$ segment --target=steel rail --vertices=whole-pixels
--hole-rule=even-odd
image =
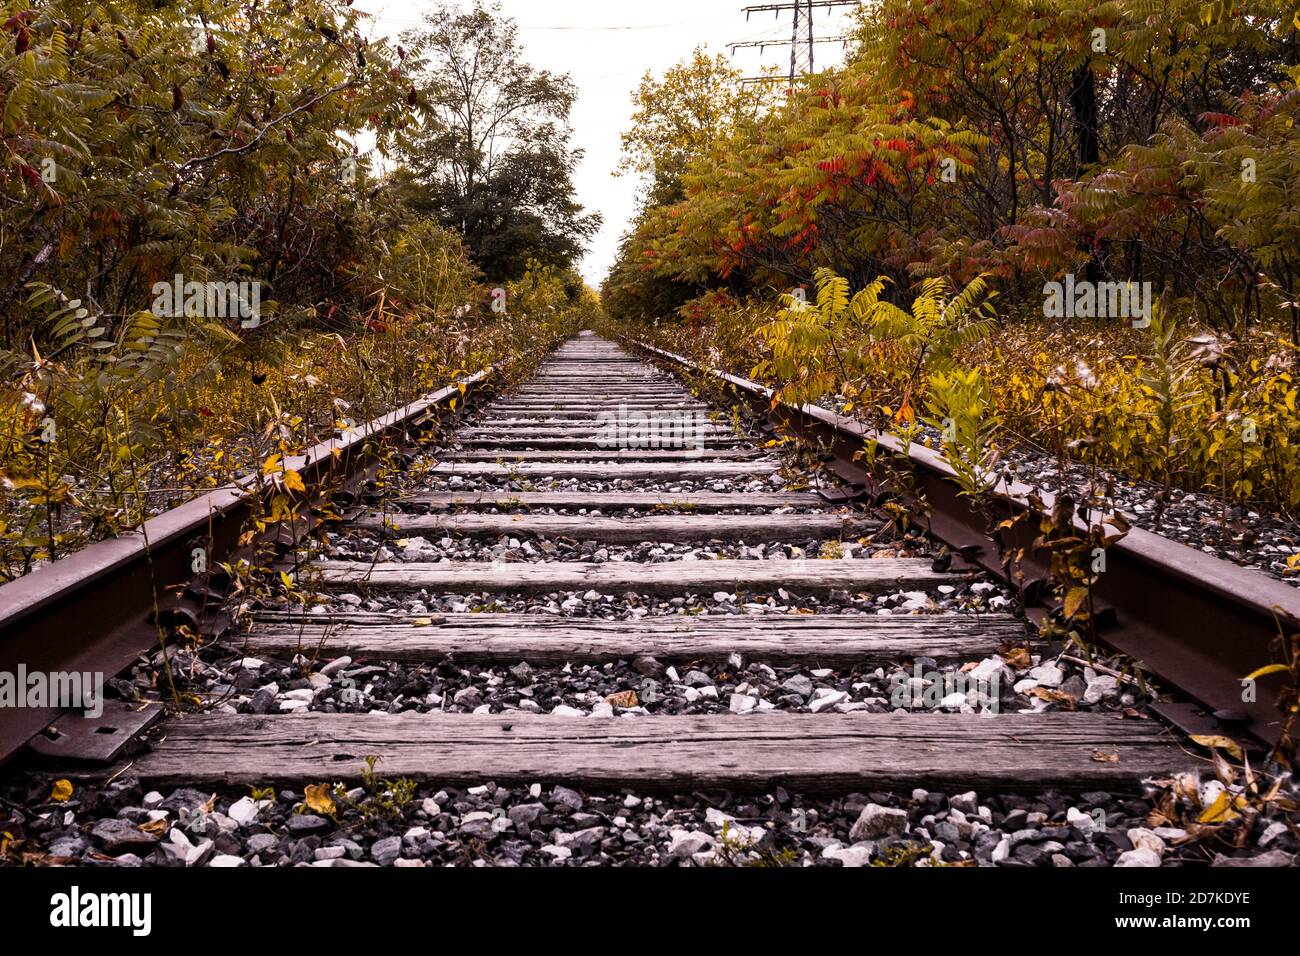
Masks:
[[[139,530],[95,543],[0,587],[0,674],[102,674],[107,680],[125,670],[140,654],[159,648],[161,630],[173,624],[213,622],[212,606],[220,601],[210,589],[220,563],[237,552],[260,496],[265,503],[274,489],[258,476],[248,476],[149,519]],[[375,465],[376,439],[387,440],[416,434],[450,411],[454,398],[468,400],[490,388],[496,376],[512,362],[507,359],[332,439],[317,444],[301,455],[284,459],[283,468],[299,472],[307,491],[299,497],[310,505],[324,489],[356,481]],[[45,743],[56,720],[80,735],[119,733],[112,721],[131,724],[131,715],[118,711],[104,726],[84,725],[59,708],[0,707],[0,765],[16,755],[32,739]],[[195,573],[199,551],[206,571]],[[550,351],[550,345],[527,353]]]
[[[1159,708],[1166,717],[1190,732],[1244,732],[1269,746],[1278,742],[1285,721],[1276,703],[1285,683],[1279,674],[1257,679],[1253,701],[1242,679],[1273,660],[1273,646],[1284,629],[1300,629],[1300,590],[1142,528],[1134,528],[1106,551],[1106,569],[1094,591],[1098,637],[1110,647],[1147,665],[1155,675],[1193,700],[1205,713],[1174,706]],[[771,388],[701,364],[683,356],[625,336],[622,341],[671,366],[715,379],[779,429],[807,441],[828,456],[827,468],[849,484],[864,487],[873,496],[888,492],[888,483],[861,460],[863,449],[873,441],[899,461],[908,462],[911,477],[928,502],[930,532],[954,551],[954,567],[975,566],[1010,584],[1002,560],[1003,550],[1023,549],[1024,597],[1030,619],[1039,624],[1054,609],[1046,559],[1033,548],[1039,531],[1033,523],[1017,525],[1010,533],[990,530],[989,518],[974,507],[953,481],[954,471],[937,451],[870,430],[861,423],[816,406],[774,402]],[[997,523],[1032,511],[1029,496],[1036,494],[1050,514],[1056,497],[1019,482],[1003,483],[987,497]],[[1075,515],[1075,527],[1086,532],[1088,526]]]

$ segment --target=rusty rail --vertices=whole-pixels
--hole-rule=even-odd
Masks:
[[[160,629],[170,623],[203,622],[211,602],[206,592],[217,564],[236,553],[259,495],[270,492],[252,475],[149,519],[139,531],[96,543],[0,587],[0,673],[16,674],[21,666],[28,673],[101,673],[108,679],[126,669],[139,654],[159,648]],[[306,485],[305,501],[315,501],[322,490],[341,484],[355,484],[374,463],[375,439],[405,438],[430,426],[458,399],[482,393],[506,363],[499,363],[370,422],[341,438],[319,443],[301,455],[284,460],[284,468],[298,472]],[[0,765],[34,739],[47,744],[41,736],[55,722],[93,742],[95,733],[128,737],[117,724],[130,724],[133,717],[120,709],[100,726],[86,726],[56,709],[0,708]],[[199,551],[206,571],[195,574]]]
[[[1095,590],[1098,637],[1115,650],[1143,662],[1164,681],[1199,705],[1199,709],[1167,705],[1156,709],[1191,733],[1244,732],[1270,746],[1279,740],[1284,720],[1275,703],[1284,683],[1279,674],[1257,680],[1255,701],[1244,699],[1243,678],[1273,660],[1271,647],[1284,628],[1300,629],[1300,590],[1154,533],[1136,527],[1106,552],[1107,567]],[[930,531],[954,551],[954,566],[976,566],[1008,584],[999,546],[985,517],[960,495],[951,469],[936,451],[914,444],[905,448],[898,439],[816,406],[773,403],[774,391],[749,380],[698,364],[687,357],[626,337],[626,343],[666,364],[716,379],[773,425],[821,450],[828,458],[827,467],[841,479],[877,495],[889,489],[860,458],[864,447],[871,441],[909,463],[912,477],[930,505]],[[1032,552],[1036,529],[1019,526],[1020,530],[1002,539],[1002,548],[1024,548],[1025,602],[1031,619],[1038,623],[1053,610],[1046,563]],[[989,496],[997,522],[1030,511],[1031,487],[1015,481]],[[1052,510],[1054,495],[1038,493],[1047,511]]]

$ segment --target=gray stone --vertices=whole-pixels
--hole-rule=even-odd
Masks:
[[[633,659],[631,666],[635,671],[643,676],[651,678],[659,678],[663,676],[665,668],[657,659],[649,655],[639,655]]]
[[[570,839],[563,844],[568,846],[576,851],[588,851],[598,846],[605,836],[606,832],[605,827],[590,827],[573,833]]]
[[[507,813],[511,822],[517,826],[521,825],[529,827],[536,823],[541,816],[548,811],[542,803],[528,803],[520,804],[510,808]]]
[[[313,867],[330,868],[372,868],[378,865],[374,863],[357,861],[347,859],[333,859],[335,860],[318,861],[312,864]]]
[[[185,858],[185,866],[190,867],[201,867],[213,856],[215,849],[213,840],[204,840],[187,852]]]
[[[950,821],[942,821],[935,826],[935,837],[939,840],[948,845],[956,845],[960,840],[960,832],[956,824]]]
[[[453,698],[454,703],[458,705],[473,709],[482,704],[482,694],[479,688],[475,686],[471,686],[457,691]]]
[[[63,837],[51,843],[48,848],[49,855],[53,857],[64,858],[78,857],[89,848],[89,844],[82,837]]]
[[[375,863],[380,866],[387,866],[392,864],[400,855],[402,847],[402,841],[400,837],[389,837],[377,841],[371,846],[370,854]],[[337,863],[344,861],[333,861]]]
[[[1029,866],[1038,866],[1047,856],[1043,848],[1035,845],[1026,843],[1016,847],[1012,854],[1013,859],[1021,862]]]
[[[312,814],[295,814],[289,816],[286,822],[286,827],[291,835],[300,836],[325,830],[331,826],[328,820]]]
[[[780,685],[781,689],[789,693],[794,694],[806,699],[813,693],[813,684],[811,679],[804,675],[798,674],[789,678]]]
[[[966,793],[952,796],[949,800],[950,807],[959,810],[963,813],[968,814],[975,814],[977,810],[977,795],[975,791],[971,791]]]
[[[184,809],[191,812],[205,805],[211,796],[189,788],[180,788],[172,793],[168,798],[159,805],[158,809],[174,812]]]
[[[850,830],[850,838],[855,842],[878,840],[888,836],[906,834],[909,825],[907,811],[883,807],[877,804],[867,804]]]
[[[1138,847],[1121,854],[1115,864],[1116,867],[1129,868],[1153,868],[1161,866],[1161,856],[1147,847]]]
[[[258,855],[274,850],[280,845],[280,838],[273,834],[266,833],[252,835],[248,840],[246,845],[249,852]]]
[[[153,849],[159,842],[158,837],[144,831],[125,820],[113,819],[105,819],[96,823],[91,832],[92,839],[110,856],[137,850],[147,852]]]
[[[1116,696],[1118,692],[1118,679],[1108,675],[1101,675],[1087,682],[1083,699],[1085,704],[1095,704],[1105,699]]]
[[[490,813],[463,820],[457,831],[463,836],[486,841],[492,839],[496,833],[493,824],[493,817]]]
[[[533,670],[527,662],[521,662],[508,670],[518,683],[525,685],[530,685],[533,681]]]
[[[670,836],[672,841],[668,855],[668,860],[680,860],[689,858],[712,847],[714,842],[712,837],[705,833],[700,832],[674,831]]]
[[[1060,688],[1061,692],[1077,701],[1083,697],[1086,691],[1086,685],[1082,677],[1076,674],[1072,676],[1063,682]]]
[[[551,797],[553,804],[557,807],[563,807],[575,811],[579,810],[583,807],[584,802],[580,794],[573,790],[563,786],[557,786],[552,789]]]
[[[319,672],[322,676],[331,677],[352,665],[353,661],[351,657],[343,656],[327,664],[321,668]]]

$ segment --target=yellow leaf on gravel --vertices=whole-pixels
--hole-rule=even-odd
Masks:
[[[1078,703],[1077,699],[1061,691],[1040,686],[1030,690],[1029,694],[1045,701],[1062,705],[1071,710],[1075,709]]]
[[[284,475],[284,483],[287,490],[299,493],[306,493],[306,487],[299,473],[292,470],[287,470]]]
[[[1231,795],[1225,790],[1219,794],[1218,798],[1208,807],[1204,809],[1198,818],[1198,822],[1203,824],[1224,823],[1237,819],[1239,815],[1233,808]]]
[[[165,818],[138,825],[137,827],[142,831],[161,838],[167,831],[169,827],[169,822]]]
[[[51,795],[51,799],[57,802],[66,802],[71,799],[74,791],[72,783],[66,779],[60,779],[53,784]]]
[[[305,803],[308,809],[314,813],[332,816],[336,813],[336,808],[331,795],[330,787],[326,784],[310,785],[305,788]]]
[[[1219,735],[1192,735],[1190,739],[1194,742],[1205,747],[1222,749],[1238,760],[1243,759],[1243,752],[1238,743],[1228,737]]]
[[[1008,665],[1017,670],[1024,670],[1030,667],[1032,663],[1031,657],[1028,649],[1024,647],[1018,647],[1012,649],[1002,656]]]
[[[628,690],[606,696],[605,701],[612,706],[620,708],[632,708],[638,706],[638,698],[635,690]]]

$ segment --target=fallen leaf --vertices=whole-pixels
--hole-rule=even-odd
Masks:
[[[169,822],[165,819],[160,819],[147,823],[138,825],[138,829],[144,832],[159,837],[166,833],[169,827]]]
[[[57,802],[66,802],[71,799],[74,789],[70,781],[66,779],[60,779],[53,784],[51,795],[51,799]]]
[[[1075,710],[1078,700],[1070,695],[1054,689],[1041,687],[1037,687],[1030,690],[1030,694],[1048,702],[1059,704],[1071,710]]]
[[[609,695],[605,699],[606,703],[619,708],[632,708],[638,706],[638,698],[635,690],[629,690]]]
[[[305,788],[305,803],[308,809],[317,814],[332,816],[336,814],[336,807],[332,798],[329,785],[325,784],[310,785]]]
[[[1025,647],[1018,647],[1012,649],[1002,656],[1007,664],[1017,670],[1023,670],[1027,669],[1031,666],[1032,662],[1029,650]]]
[[[1227,790],[1221,792],[1214,802],[1202,811],[1198,818],[1198,822],[1204,824],[1225,823],[1233,821],[1240,816],[1233,807],[1233,798]]]
[[[1222,735],[1192,735],[1190,739],[1197,744],[1211,749],[1218,748],[1226,751],[1234,758],[1239,760],[1243,759],[1243,751],[1239,744],[1230,738]]]
[[[1119,754],[1115,752],[1108,753],[1100,750],[1094,750],[1091,756],[1093,761],[1104,763],[1119,763]]]

